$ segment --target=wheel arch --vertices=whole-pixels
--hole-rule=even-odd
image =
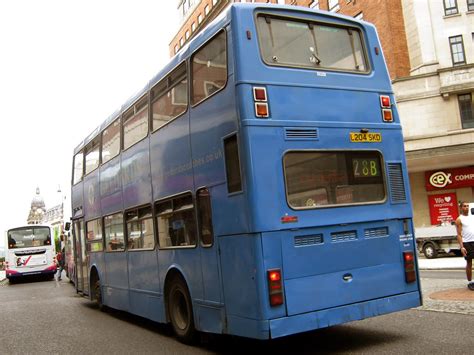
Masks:
[[[164,285],[163,293],[165,310],[166,322],[170,323],[170,317],[169,313],[168,304],[169,300],[168,299],[169,289],[173,281],[177,278],[181,278],[187,288],[189,295],[191,299],[191,303],[193,303],[193,299],[192,295],[187,278],[184,276],[184,272],[176,266],[171,266],[168,270],[165,278]],[[194,306],[193,311],[194,313]]]

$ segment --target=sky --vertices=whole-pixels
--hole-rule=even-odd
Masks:
[[[169,44],[180,25],[176,0],[13,0],[0,0],[0,247],[4,246],[4,231],[9,228],[25,224],[32,200],[38,186],[47,208],[57,205],[65,198],[69,205],[73,149],[89,134],[136,92],[144,87],[148,81],[169,61]]]

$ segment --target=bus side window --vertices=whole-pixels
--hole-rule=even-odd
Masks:
[[[151,206],[146,206],[126,212],[127,241],[127,245],[128,249],[153,249],[155,245],[152,211]]]
[[[148,95],[145,95],[124,113],[123,118],[123,149],[126,150],[127,149],[144,138],[148,135]]]
[[[176,69],[160,82],[151,90],[152,106],[152,128],[153,132],[164,125],[171,120],[186,112],[188,103],[187,92],[187,79],[186,64],[184,63]]]
[[[157,202],[155,206],[156,221],[158,232],[159,244],[160,248],[195,246],[196,244],[196,224],[195,220],[193,199],[191,193],[188,193],[169,200]]]
[[[231,136],[224,139],[224,145],[225,161],[227,182],[228,192],[230,193],[242,191],[242,184],[240,170],[240,163],[238,147],[237,135],[235,134]]]
[[[121,212],[116,214],[104,217],[104,226],[106,246],[106,251],[121,251],[125,250],[125,240],[123,230],[123,215]]]
[[[191,101],[194,106],[204,100],[223,88],[226,84],[227,78],[227,61],[226,38],[226,32],[222,31],[196,52],[191,59],[192,85],[192,96]]]
[[[74,156],[74,164],[73,181],[73,185],[74,185],[81,181],[83,176],[83,152],[81,151]]]
[[[211,207],[210,194],[208,188],[203,188],[197,191],[197,208],[199,228],[199,232],[201,240],[201,244],[204,246],[211,246],[213,243],[212,210]]]

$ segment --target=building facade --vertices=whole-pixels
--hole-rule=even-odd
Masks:
[[[474,0],[445,0],[441,1],[419,0],[402,0],[403,10],[411,68],[409,77],[394,79],[393,85],[404,132],[408,166],[410,174],[413,206],[415,211],[415,225],[420,226],[427,226],[455,219],[459,212],[457,202],[462,200],[474,202],[474,123],[473,108],[474,74]]]
[[[457,202],[463,200],[474,202],[474,55],[474,0],[283,0],[273,1],[257,1],[301,6],[339,13],[370,22],[376,26],[392,81],[404,134],[414,213],[415,227],[428,226],[456,218],[459,212]],[[203,27],[219,14],[229,3],[241,1],[211,0],[180,0],[178,9],[182,15],[182,26],[170,44],[171,57]]]

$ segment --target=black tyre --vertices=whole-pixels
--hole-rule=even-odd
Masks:
[[[93,300],[97,305],[99,309],[103,311],[105,308],[103,304],[102,297],[102,292],[101,288],[100,279],[96,279],[96,280],[93,285],[93,292],[92,297],[93,295]]]
[[[194,342],[196,338],[196,329],[195,331],[193,312],[191,298],[187,287],[182,278],[178,277],[172,280],[167,295],[168,312],[173,330],[176,335],[178,340],[186,344],[190,344]]]
[[[433,259],[437,257],[438,255],[437,249],[436,249],[435,245],[431,243],[428,243],[423,246],[423,253],[427,259]]]

